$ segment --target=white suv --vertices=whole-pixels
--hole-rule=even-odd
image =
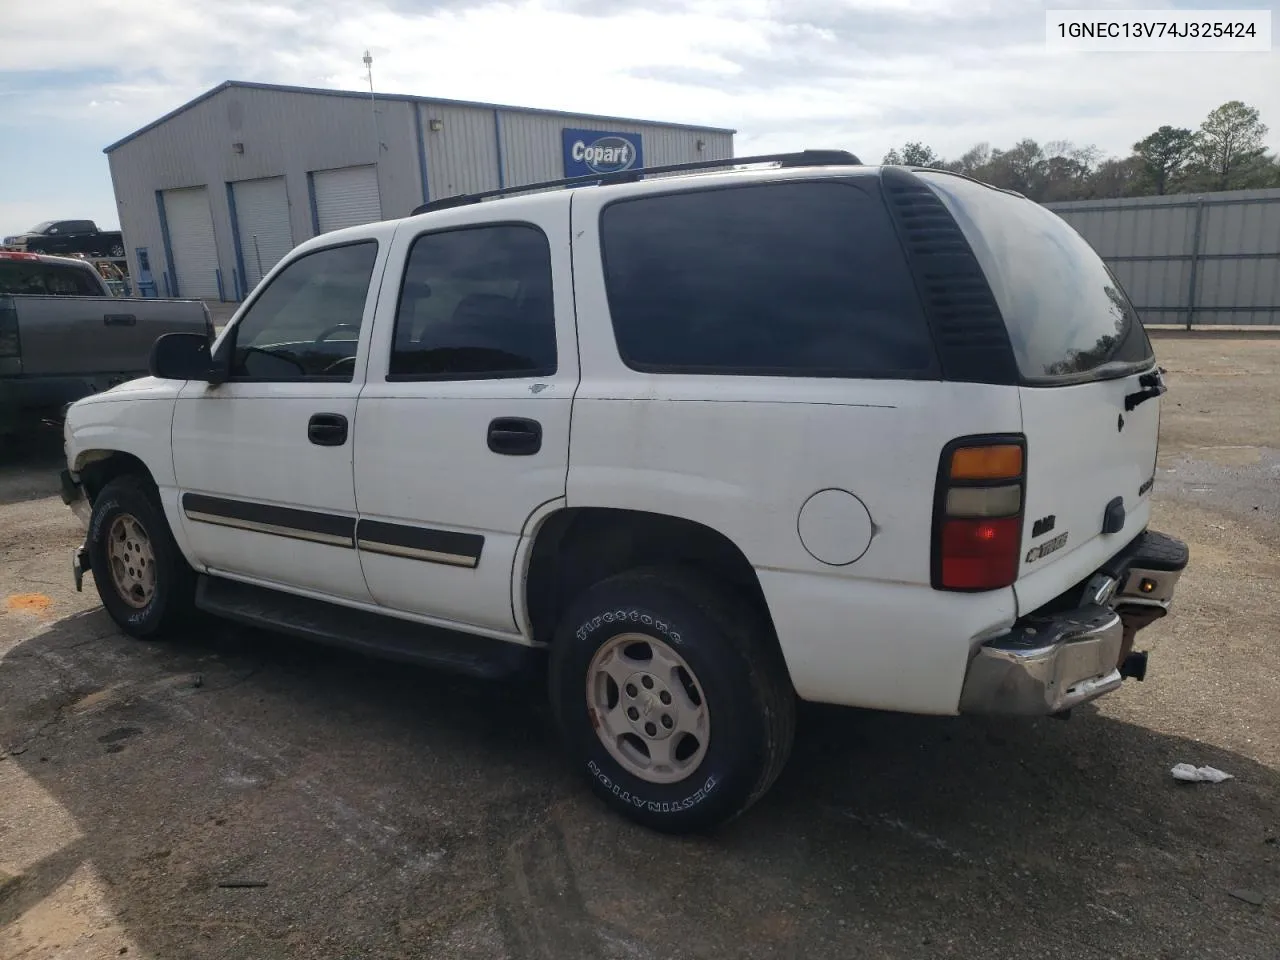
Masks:
[[[406,218],[329,233],[303,243],[269,273],[214,343],[185,333],[158,340],[149,376],[76,403],[67,416],[64,496],[89,522],[74,574],[92,571],[105,608],[126,632],[147,639],[171,630],[195,609],[399,658],[496,677],[547,651],[550,693],[570,758],[614,809],[663,831],[702,829],[741,813],[771,785],[788,757],[797,699],[928,714],[1063,712],[1143,674],[1146,655],[1132,650],[1135,631],[1165,613],[1188,553],[1182,542],[1147,530],[1163,384],[1146,335],[1120,285],[1085,241],[1052,212],[1016,195],[947,172],[863,166],[847,153],[804,154],[731,161],[740,169],[635,171],[506,199],[451,198]]]

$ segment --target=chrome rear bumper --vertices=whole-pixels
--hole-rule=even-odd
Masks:
[[[961,712],[1033,715],[1043,715],[1063,711],[1119,687],[1123,680],[1117,667],[1125,628],[1119,614],[1109,607],[1090,605],[1045,620],[1024,622],[1006,635],[981,646],[970,663],[960,702]]]
[[[1145,533],[1105,565],[1084,587],[1078,607],[1066,611],[1024,618],[1009,632],[976,648],[968,666],[958,709],[963,713],[1043,715],[1061,712],[1117,689],[1123,681],[1122,664],[1129,657],[1140,659],[1140,667],[1123,671],[1140,678],[1145,671],[1145,654],[1129,654],[1136,632],[1168,612],[1177,582],[1188,560],[1186,545],[1174,538],[1153,532]]]

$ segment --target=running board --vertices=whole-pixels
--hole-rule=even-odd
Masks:
[[[202,575],[198,577],[195,603],[199,610],[242,624],[283,633],[330,646],[346,648],[380,658],[429,666],[484,679],[503,679],[517,674],[530,662],[533,651],[522,644],[456,632],[227,579]]]

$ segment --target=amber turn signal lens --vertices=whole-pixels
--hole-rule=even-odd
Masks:
[[[950,468],[950,478],[954,480],[979,480],[1012,479],[1020,477],[1023,470],[1023,452],[1021,446],[1010,444],[964,447],[953,451]]]

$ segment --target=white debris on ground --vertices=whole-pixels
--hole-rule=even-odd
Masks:
[[[1206,782],[1217,783],[1233,778],[1233,775],[1210,766],[1196,767],[1188,763],[1179,763],[1171,769],[1172,776],[1179,781],[1190,782]]]

